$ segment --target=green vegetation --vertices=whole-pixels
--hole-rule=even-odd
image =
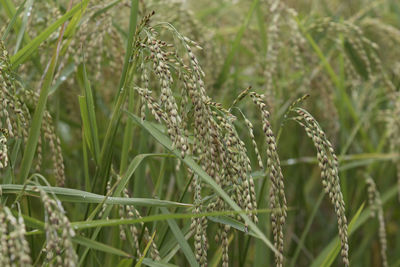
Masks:
[[[344,266],[400,266],[400,49],[400,2],[393,0],[373,1],[359,0],[351,1],[207,0],[197,1],[81,0],[0,0],[0,266]]]

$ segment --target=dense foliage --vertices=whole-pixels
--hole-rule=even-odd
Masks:
[[[372,1],[287,1],[271,0],[219,1],[57,0],[0,0],[0,266],[7,266],[270,266],[400,266],[400,90],[400,3],[394,0]]]

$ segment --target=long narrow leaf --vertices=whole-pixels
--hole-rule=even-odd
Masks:
[[[171,230],[182,250],[185,256],[189,263],[191,267],[199,266],[197,262],[196,258],[187,241],[184,235],[179,228],[176,222],[172,219],[167,219],[168,224]],[[162,213],[165,214],[169,214],[169,211],[165,208],[161,208]]]
[[[134,42],[136,29],[138,12],[138,0],[131,0],[131,7],[129,21],[129,33],[127,42],[127,46],[122,73],[120,79],[116,96],[116,103],[102,144],[100,158],[100,168],[95,177],[103,178],[103,182],[101,186],[102,190],[105,186],[105,177],[109,170],[111,158],[111,149],[114,143],[115,134],[118,128],[122,112],[123,104],[125,103],[131,81],[132,81],[136,70],[137,60],[132,63],[131,58],[133,51],[133,44]]]
[[[126,257],[132,257],[129,254],[121,250],[116,248],[99,242],[80,236],[76,236],[72,238],[74,242],[89,248],[101,251],[106,253],[110,253],[116,255]]]
[[[237,52],[240,46],[241,41],[245,31],[251,19],[255,9],[258,5],[259,0],[253,0],[245,19],[242,24],[232,44],[231,50],[229,52],[225,60],[222,68],[215,85],[216,88],[220,88],[226,80],[228,77],[231,65],[235,55]]]
[[[122,177],[114,191],[113,196],[119,196],[123,190],[126,186],[133,175],[133,174],[144,158],[152,156],[160,156],[163,154],[141,154],[139,155],[138,155],[133,159],[128,167],[127,171],[125,173]],[[109,215],[111,211],[112,207],[110,206],[105,209],[102,216],[102,219],[106,219]],[[101,228],[97,227],[93,233],[91,237],[92,240],[95,240],[99,233]],[[89,251],[88,247],[84,252],[80,259],[80,264],[82,264],[85,259],[86,256]],[[92,220],[92,217],[89,217],[88,220]],[[96,209],[100,208],[100,203]],[[106,197],[105,198],[104,196],[102,201],[104,201]]]
[[[212,212],[207,212],[195,214],[196,213],[168,213],[145,216],[140,218],[130,219],[107,219],[88,221],[74,222],[70,224],[75,228],[79,230],[98,227],[105,227],[125,225],[142,223],[158,221],[163,221],[173,219],[189,219],[194,218],[203,217],[207,216],[210,220],[219,223],[229,225],[238,230],[246,233],[245,226],[241,223],[228,217],[216,217],[214,216],[230,215],[234,215],[244,213],[247,211],[236,212],[238,211],[214,211]],[[264,210],[257,210],[258,213],[266,213],[271,211],[266,209]],[[248,234],[256,236],[251,230]]]
[[[37,105],[35,111],[31,124],[31,128],[30,128],[27,142],[25,148],[24,154],[22,160],[20,170],[21,168],[19,179],[20,182],[24,182],[28,176],[32,163],[40,134],[41,124],[42,126],[42,120],[46,106],[48,95],[51,85],[56,67],[57,62],[64,29],[61,29],[59,36],[58,41],[54,49],[52,57],[49,65],[45,74]]]
[[[18,34],[16,43],[14,51],[14,54],[17,53],[22,42],[24,37],[26,34],[25,30],[28,23],[28,18],[29,18],[33,3],[33,0],[28,0],[27,6],[26,6],[22,21]]]
[[[40,45],[42,43],[65,22],[73,16],[77,12],[82,8],[82,5],[85,5],[90,0],[83,0],[82,2],[78,3],[60,18],[48,27],[43,31],[35,38],[20,50],[19,50],[17,54],[13,55],[10,59],[13,69],[14,69],[27,60],[31,54],[35,52]]]
[[[151,237],[151,238],[148,242],[146,246],[144,252],[143,250],[143,255],[142,255],[137,263],[136,263],[135,267],[141,267],[142,263],[144,259],[147,254],[148,250],[149,250],[152,243],[154,239],[156,232],[154,232]]]
[[[179,267],[176,265],[167,263],[159,262],[154,261],[148,258],[144,258],[142,263],[148,266],[153,267]]]
[[[92,151],[96,162],[99,163],[100,152],[100,148],[98,135],[98,131],[96,119],[94,103],[92,91],[87,75],[85,64],[82,64],[78,69],[78,73],[82,80],[84,92],[85,101],[80,101],[81,109],[85,108],[84,114],[87,116],[84,121],[87,125],[84,124],[85,136],[89,134],[88,143],[91,144],[93,151]],[[87,105],[83,107],[83,103]]]
[[[76,235],[72,239],[74,242],[87,247],[107,253],[115,254],[116,255],[126,257],[132,257],[129,254],[121,250],[102,243],[80,236]],[[40,230],[44,230],[45,224],[45,223],[34,218],[30,217],[26,215],[22,215],[24,220],[25,224],[30,227],[37,228]],[[16,212],[12,212],[16,215],[18,213]]]
[[[56,187],[40,186],[45,192],[54,194],[61,200],[65,202],[86,203],[100,203],[104,202],[105,204],[114,205],[130,205],[145,206],[168,207],[191,207],[191,204],[180,203],[171,201],[155,199],[143,198],[134,198],[112,197],[108,197],[84,191],[73,189],[68,188]],[[0,186],[3,194],[20,194],[25,186],[22,185],[8,184],[4,184]],[[39,194],[35,191],[33,186],[26,186],[23,193],[34,196],[39,196]]]
[[[24,0],[24,2],[20,4],[19,8],[16,10],[14,14],[9,13],[9,15],[11,18],[11,19],[7,27],[2,36],[1,40],[4,41],[8,35],[11,29],[16,27],[18,19],[19,19],[18,17],[22,12],[24,8],[26,1],[27,0]],[[0,1],[4,7],[5,6],[4,2],[6,1],[4,0],[0,0]],[[6,9],[7,11],[7,8]]]

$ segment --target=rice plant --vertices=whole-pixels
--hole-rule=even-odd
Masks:
[[[373,1],[291,1],[273,0],[219,1],[58,0],[0,0],[0,261],[1,266],[333,266],[400,266],[399,206],[400,192],[400,107],[399,86],[400,4],[393,0]]]

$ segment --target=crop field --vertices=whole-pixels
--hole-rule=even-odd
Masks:
[[[0,266],[92,266],[211,267],[318,266],[400,267],[400,2],[396,0],[297,0],[0,0]]]

